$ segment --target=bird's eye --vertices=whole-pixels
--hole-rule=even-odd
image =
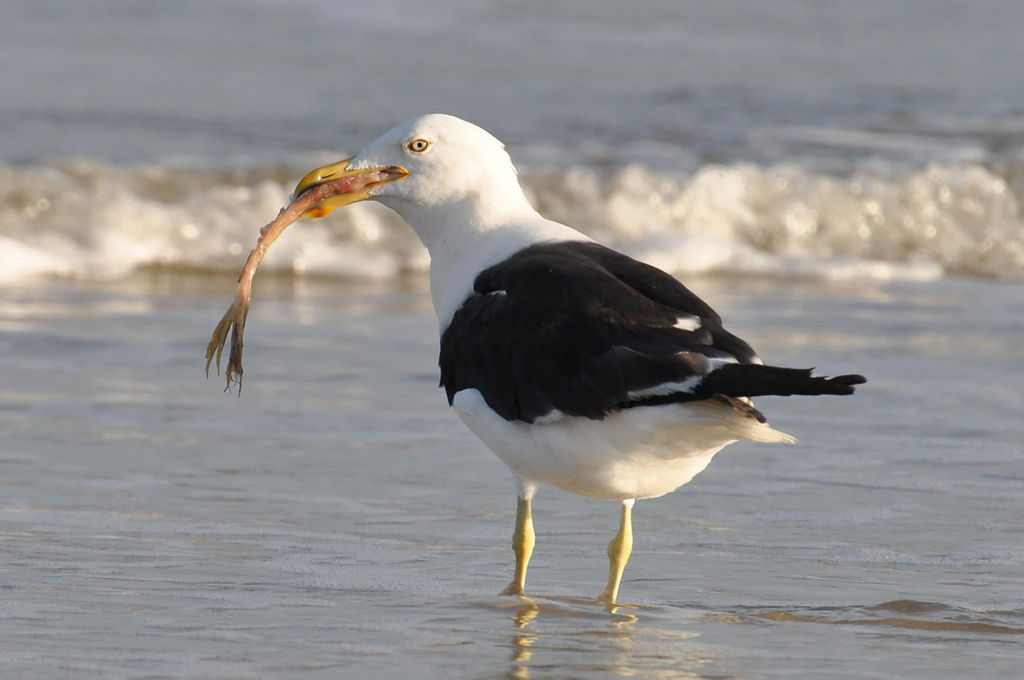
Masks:
[[[407,144],[407,149],[414,152],[421,153],[426,151],[430,147],[430,143],[427,139],[418,138],[411,141]]]

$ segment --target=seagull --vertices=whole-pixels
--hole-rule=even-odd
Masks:
[[[307,196],[301,210],[306,217],[321,217],[342,206],[367,198],[394,210],[415,232],[430,254],[430,292],[440,331],[440,383],[459,418],[513,472],[518,490],[513,538],[514,576],[504,594],[524,595],[528,565],[535,545],[531,502],[539,485],[546,484],[583,496],[621,503],[620,527],[608,547],[610,577],[598,601],[615,605],[624,569],[633,549],[632,510],[636,499],[660,498],[694,479],[726,445],[739,441],[791,443],[796,439],[770,427],[750,399],[762,395],[848,395],[866,379],[859,375],[814,377],[811,370],[766,365],[746,342],[726,330],[718,313],[671,275],[600,244],[579,231],[541,216],[524,195],[505,145],[482,128],[451,115],[430,113],[399,124],[351,158],[313,170],[296,185],[293,204]],[[308,194],[320,188],[325,199]]]

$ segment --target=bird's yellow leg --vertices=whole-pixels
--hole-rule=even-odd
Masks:
[[[535,543],[535,535],[532,518],[532,493],[524,497],[520,496],[517,500],[516,524],[513,536],[513,548],[516,560],[514,579],[502,593],[512,595],[522,595],[524,592],[527,568]]]
[[[615,604],[624,569],[630,557],[633,546],[633,537],[631,517],[631,513],[635,500],[631,499],[622,500],[622,514],[620,526],[618,532],[609,544],[608,551],[610,562],[608,583],[603,593],[599,596],[598,601],[610,604]]]

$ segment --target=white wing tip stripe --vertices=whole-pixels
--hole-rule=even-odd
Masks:
[[[674,328],[686,331],[695,331],[701,328],[702,324],[699,317],[691,315],[684,315],[677,318]]]

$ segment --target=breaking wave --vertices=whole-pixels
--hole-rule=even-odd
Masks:
[[[674,273],[735,273],[802,277],[931,280],[947,274],[1024,281],[1024,162],[1008,162],[998,168],[977,164],[932,164],[914,171],[874,168],[839,177],[796,166],[710,165],[687,174],[666,173],[638,163],[617,168],[534,166],[521,171],[521,182],[540,212]],[[282,164],[219,168],[173,165],[122,167],[84,160],[26,166],[0,166],[0,283],[14,283],[41,276],[80,279],[116,279],[148,267],[236,274],[259,231],[288,200],[292,185],[307,169],[331,159],[306,157]],[[428,269],[428,258],[409,229],[385,208],[365,202],[334,213],[330,219],[304,222],[275,245],[264,264],[265,269],[359,280],[389,280]]]

